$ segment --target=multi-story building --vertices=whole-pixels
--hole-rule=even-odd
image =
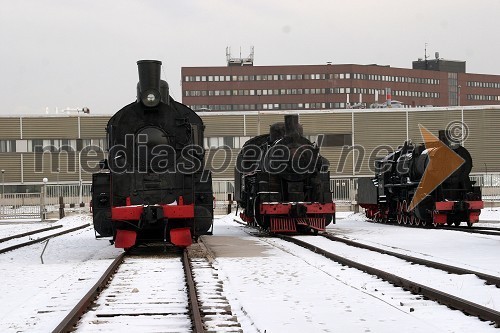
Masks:
[[[253,57],[242,59],[233,59],[228,57],[227,67],[185,67],[181,68],[182,78],[182,102],[196,110],[209,111],[289,110],[326,109],[385,107],[390,103],[385,101],[389,98],[392,107],[417,106],[463,106],[500,104],[500,75],[491,75],[466,73],[466,62],[445,60],[439,58],[414,61],[412,68],[398,68],[382,65],[333,64],[284,66],[253,66]]]

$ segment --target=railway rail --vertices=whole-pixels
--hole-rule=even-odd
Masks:
[[[58,232],[49,234],[41,237],[24,242],[22,242],[12,245],[0,248],[0,254],[31,245],[42,242],[50,238],[56,237],[73,232],[89,227],[91,225],[87,222],[86,224],[71,228]],[[39,229],[36,233],[32,233],[28,235],[22,234],[15,235],[10,239],[2,241],[5,242],[15,239],[27,236],[38,233],[42,233],[48,230],[43,230]]]
[[[294,237],[286,235],[277,235],[279,238],[297,245],[324,256],[327,258],[343,265],[357,269],[369,274],[374,275],[394,285],[429,299],[445,305],[451,308],[464,312],[465,314],[475,316],[482,320],[491,321],[500,327],[500,312],[495,310],[470,301],[441,291],[423,284],[418,283],[403,277],[362,263],[358,261],[352,260],[340,255],[332,253],[324,249]]]
[[[438,228],[439,229],[457,231],[469,233],[482,234],[487,235],[500,236],[500,228],[486,227],[471,227],[461,226],[457,227],[447,226],[443,226]]]
[[[7,237],[2,238],[0,239],[0,243],[2,243],[13,239],[20,238],[27,236],[33,235],[39,233],[52,230],[57,229],[62,227],[62,225],[57,225],[55,226],[54,226],[38,229],[22,233],[17,234]]]
[[[94,285],[82,298],[76,305],[60,323],[53,331],[53,333],[60,332],[68,332],[72,331],[75,325],[81,317],[86,310],[91,304],[100,291],[102,291],[105,286],[111,277],[122,263],[126,252],[122,252],[110,265],[99,279]]]
[[[500,228],[489,227],[465,226],[455,226],[441,225],[435,226],[431,224],[425,226],[420,224],[418,225],[414,225],[403,223],[405,224],[399,224],[395,222],[387,222],[383,223],[375,220],[367,220],[368,222],[384,224],[403,227],[411,227],[432,228],[436,230],[448,230],[464,232],[469,233],[483,234],[488,235],[500,236]]]

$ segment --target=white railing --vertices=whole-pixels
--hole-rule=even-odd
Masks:
[[[334,178],[330,180],[330,188],[334,202],[338,204],[351,204],[355,200],[357,191],[357,178]]]
[[[213,192],[215,200],[214,201],[214,215],[223,215],[227,214],[227,210],[229,203],[228,198],[228,194],[231,194],[231,198],[233,198],[232,211],[234,212],[236,208],[236,203],[234,200],[234,180],[213,180],[212,183]]]
[[[0,216],[0,220],[15,219],[40,219],[41,199],[40,193],[5,193],[1,199]]]
[[[88,209],[91,198],[91,184],[86,183],[82,184],[73,184],[45,185],[46,193],[43,199],[41,193],[5,193],[3,198],[0,201],[0,219],[40,219],[40,207],[45,204],[44,211],[53,211],[58,209],[59,205],[59,197],[62,196],[66,208],[69,206],[79,207],[80,203],[84,203],[85,209]],[[356,200],[357,188],[357,178],[353,177],[349,178],[334,178],[330,179],[330,188],[334,201],[340,205],[350,205]],[[233,199],[233,211],[235,210],[234,193],[234,181],[230,179],[226,179],[222,180],[214,179],[212,183],[215,200],[214,205],[216,215],[226,214],[228,205],[228,194],[231,194]],[[487,174],[477,174],[471,175],[471,180],[476,182],[476,185],[481,186],[482,193],[484,201],[500,201],[500,173],[489,173]]]
[[[79,206],[83,202],[87,208],[91,199],[91,184],[83,184],[70,184],[50,185],[46,185],[47,192],[46,196],[45,201],[47,205],[59,205],[59,197],[62,196],[63,198],[64,204],[71,205]]]
[[[500,174],[496,173],[488,173],[484,174],[479,174],[471,175],[470,178],[471,180],[476,182],[475,185],[481,187],[483,201],[500,201]]]

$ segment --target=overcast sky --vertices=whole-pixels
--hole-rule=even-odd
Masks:
[[[52,114],[56,109],[89,107],[93,114],[112,114],[135,99],[136,85],[138,79],[136,61],[140,59],[157,59],[163,62],[162,77],[170,83],[172,96],[181,102],[180,71],[183,66],[225,66],[225,47],[231,45],[233,56],[248,55],[251,46],[255,47],[255,65],[288,65],[336,63],[370,64],[375,63],[411,69],[411,62],[424,55],[424,44],[428,43],[428,55],[434,58],[434,52],[439,51],[442,58],[467,61],[467,71],[473,73],[500,74],[500,45],[498,41],[500,30],[500,0],[422,0],[418,1],[400,0],[289,0],[285,1],[265,0],[132,1],[128,0],[46,1],[0,0],[0,94],[1,98],[0,115],[31,114],[44,114],[47,106]]]

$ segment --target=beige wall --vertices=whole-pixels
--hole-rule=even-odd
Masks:
[[[463,119],[468,129],[468,135],[464,144],[469,150],[473,158],[474,164],[473,172],[500,173],[500,157],[498,146],[500,135],[498,128],[500,121],[500,107],[463,107],[463,113],[461,108],[442,108],[361,110],[313,111],[299,113],[300,122],[303,126],[305,135],[328,134],[351,134],[354,126],[354,144],[363,146],[364,156],[360,170],[353,171],[352,151],[346,156],[345,147],[322,147],[322,153],[330,162],[331,176],[371,175],[369,166],[373,163],[374,151],[383,144],[395,148],[403,144],[407,137],[415,142],[422,142],[419,125],[423,126],[437,136],[437,130],[445,128],[451,122]],[[46,117],[0,117],[0,140],[61,139],[96,139],[105,137],[105,129],[109,116],[72,116]],[[251,137],[260,134],[268,133],[270,124],[283,120],[285,112],[268,112],[251,112],[200,113],[206,127],[205,131],[206,137],[243,136]],[[11,183],[27,183],[40,182],[43,177],[48,177],[50,182],[56,182],[57,173],[51,171],[52,159],[43,155],[43,172],[35,171],[35,153],[0,153],[0,169],[5,169],[5,181]],[[61,170],[58,177],[61,182],[77,182],[80,177],[78,154],[71,156],[61,156]],[[224,171],[214,173],[214,178],[232,178],[234,165],[239,149],[233,149],[230,155],[231,159]],[[213,157],[209,164],[214,170],[224,165],[224,151],[207,150],[207,157]],[[81,172],[82,181],[91,181],[91,175]],[[378,155],[383,156],[386,152],[382,150]],[[356,153],[354,163],[358,162]],[[70,167],[67,171],[66,164]]]

